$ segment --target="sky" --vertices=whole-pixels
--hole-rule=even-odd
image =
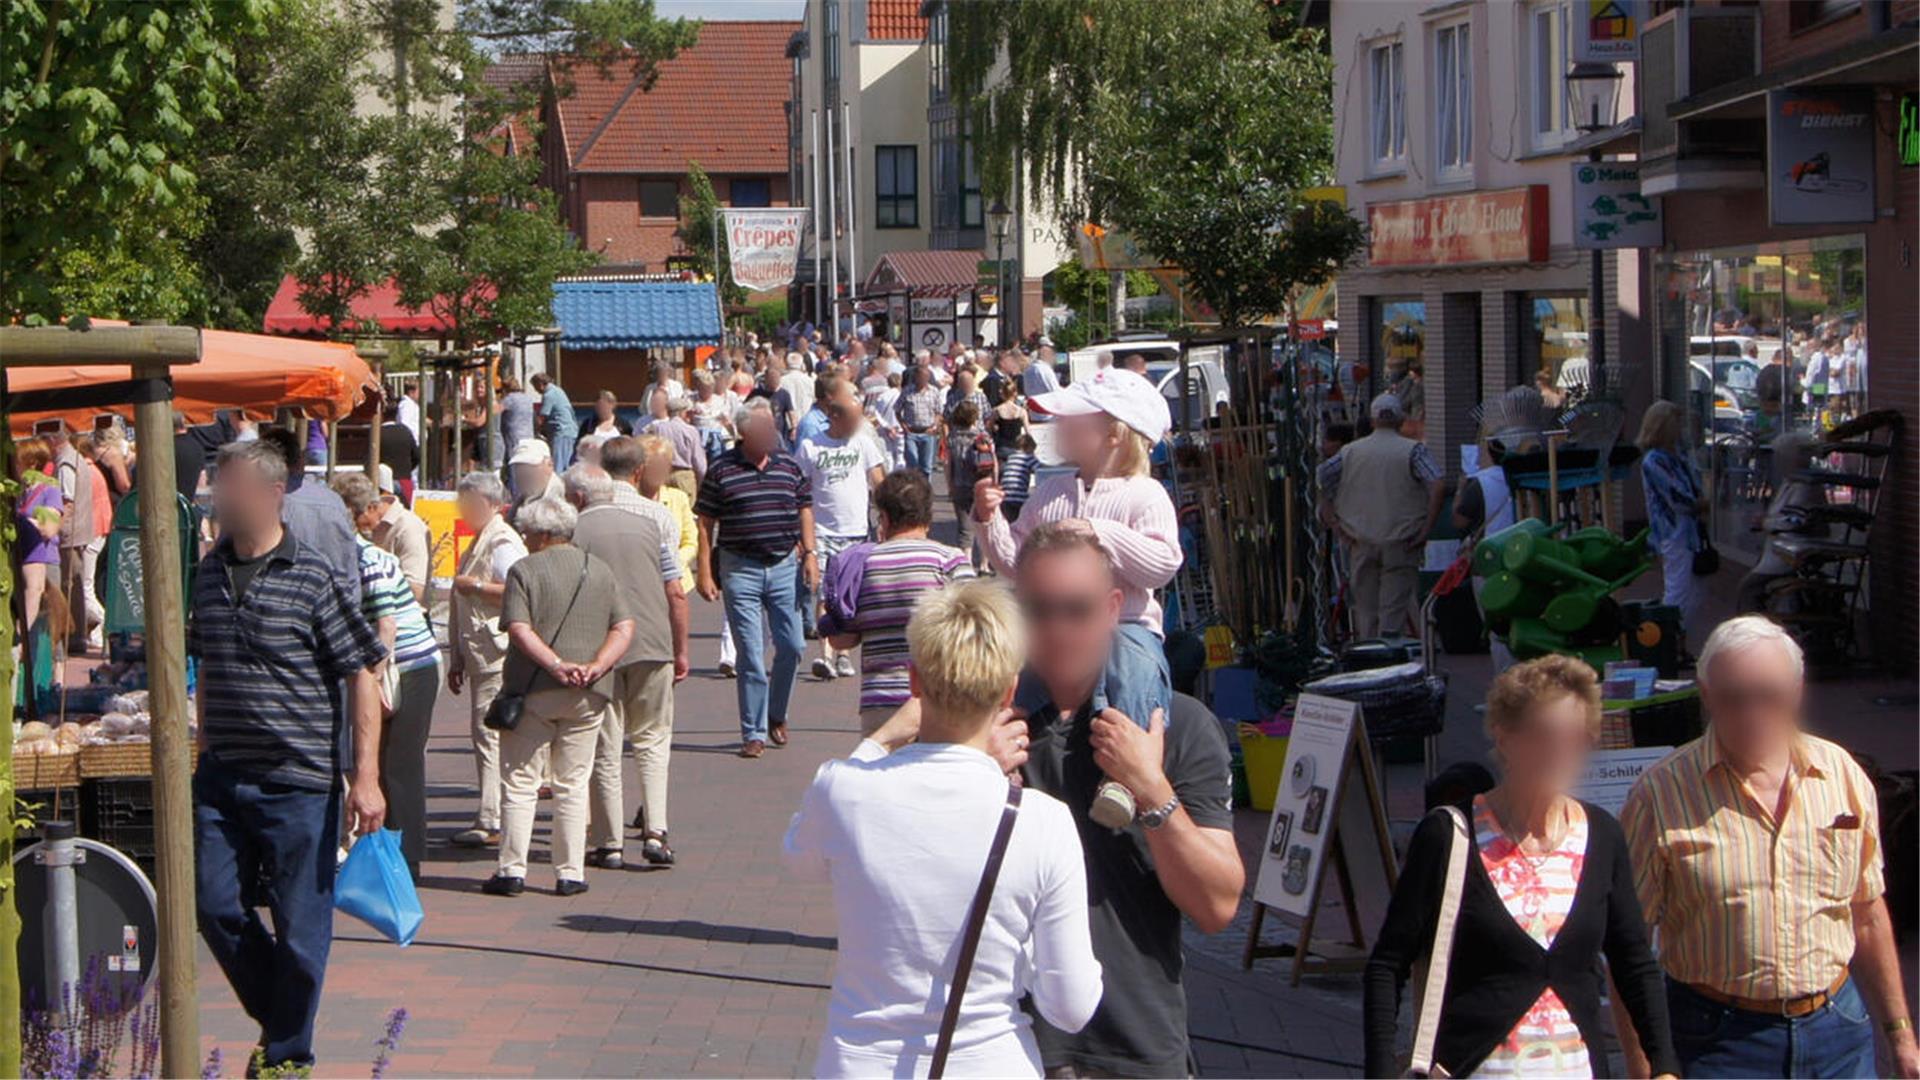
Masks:
[[[689,17],[707,19],[800,20],[804,6],[804,0],[656,0],[656,14],[668,17]]]

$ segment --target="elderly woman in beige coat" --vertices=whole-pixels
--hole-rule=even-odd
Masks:
[[[447,678],[449,690],[457,694],[466,686],[470,707],[470,721],[480,799],[473,826],[453,836],[454,844],[478,847],[498,844],[501,825],[501,785],[499,735],[481,723],[501,685],[509,638],[500,618],[505,583],[509,569],[528,553],[523,541],[503,515],[510,500],[500,479],[494,472],[474,471],[461,478],[457,487],[457,508],[462,521],[474,532],[474,539],[460,556],[450,602],[451,662]]]

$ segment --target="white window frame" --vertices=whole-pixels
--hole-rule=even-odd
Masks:
[[[1563,147],[1575,134],[1566,80],[1570,58],[1572,6],[1567,0],[1548,0],[1528,6],[1526,31],[1530,76],[1529,102],[1530,106],[1529,142],[1534,151],[1551,151]],[[1548,23],[1557,40],[1542,38],[1543,22]]]
[[[1406,163],[1405,61],[1403,39],[1396,37],[1373,42],[1368,46],[1365,76],[1368,96],[1368,127],[1367,131],[1370,172],[1377,175],[1403,171]],[[1379,68],[1382,63],[1386,65],[1386,101],[1382,102],[1382,75]],[[1387,131],[1381,130],[1384,121]]]
[[[1455,183],[1471,181],[1473,164],[1473,137],[1475,126],[1473,52],[1474,35],[1469,19],[1435,26],[1431,31],[1434,108],[1434,153],[1435,175],[1442,182]]]

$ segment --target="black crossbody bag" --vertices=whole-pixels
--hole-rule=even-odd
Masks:
[[[1010,782],[1002,817],[992,842],[979,884],[970,909],[928,1075],[931,1080],[937,1080],[943,1075],[959,1019],[966,987],[987,916],[992,894],[1003,863],[1020,804],[1023,788]]]
[[[536,665],[518,691],[501,690],[492,701],[482,722],[486,728],[507,733],[518,728],[524,709],[526,696],[540,670]],[[580,573],[575,589],[561,618],[553,630],[556,638],[569,618],[586,580],[590,556],[583,549]]]

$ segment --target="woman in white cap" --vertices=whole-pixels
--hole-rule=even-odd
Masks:
[[[1169,583],[1182,564],[1176,511],[1165,489],[1150,474],[1150,452],[1171,426],[1167,401],[1144,376],[1113,366],[1056,391],[1029,398],[1029,410],[1054,416],[1055,449],[1079,471],[1047,478],[1032,493],[1012,523],[999,511],[1005,496],[994,476],[978,481],[974,506],[988,560],[997,572],[1013,579],[1019,550],[1026,536],[1043,523],[1072,519],[1084,519],[1111,558],[1122,594],[1122,624],[1097,698],[1149,730],[1154,713],[1170,714],[1172,688],[1164,647],[1162,612],[1153,591]],[[1108,782],[1090,816],[1101,823],[1118,829],[1132,821],[1136,807],[1124,788]],[[1027,680],[1022,680],[1021,706],[1032,707]]]

